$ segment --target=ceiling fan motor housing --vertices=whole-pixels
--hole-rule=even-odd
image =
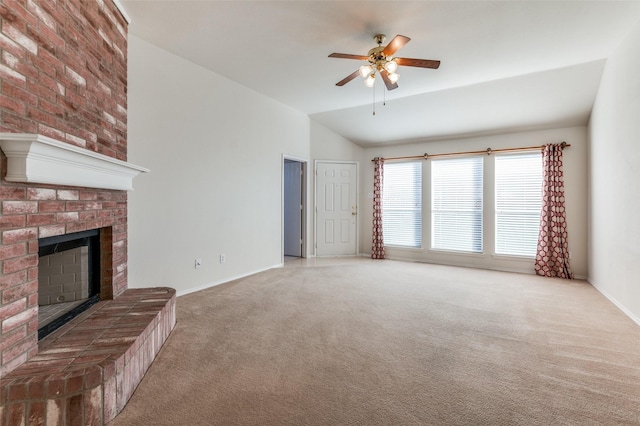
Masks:
[[[369,50],[368,55],[369,56],[368,60],[377,70],[381,70],[384,66],[387,61],[392,59],[388,58],[382,53],[385,48],[382,44],[386,41],[386,35],[382,34],[378,34],[373,37],[374,41],[379,45]]]
[[[392,58],[386,56],[382,53],[385,48],[383,46],[379,46],[369,50],[368,55],[368,61],[378,70],[382,69],[386,63],[392,60]]]

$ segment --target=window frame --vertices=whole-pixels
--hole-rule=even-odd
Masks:
[[[384,170],[384,175],[382,197],[383,237],[385,247],[405,249],[422,250],[424,246],[424,240],[423,236],[424,228],[424,215],[423,202],[424,198],[423,167],[423,160],[414,160],[412,161],[403,161],[385,162],[383,166]],[[389,199],[385,200],[388,196],[389,174],[389,167],[395,167],[400,168],[408,165],[413,166],[414,172],[412,173],[414,186],[414,195],[417,189],[418,194],[413,203],[415,207],[412,209],[406,206],[399,206],[394,210],[408,210],[413,212],[412,216],[417,219],[413,227],[411,227],[416,244],[401,244],[397,241],[403,237],[397,235],[389,244],[389,227],[389,223],[398,220],[397,215],[390,219],[389,210],[393,209],[385,206],[389,204]],[[405,200],[407,203],[411,200]]]
[[[494,162],[494,176],[493,189],[494,195],[493,212],[494,240],[493,255],[496,257],[518,259],[535,259],[536,254],[535,250],[537,246],[537,235],[539,227],[540,213],[542,202],[542,182],[543,178],[542,159],[540,152],[528,152],[524,153],[520,152],[518,153],[512,153],[496,154]],[[539,156],[539,189],[539,205],[532,209],[526,209],[510,210],[515,217],[520,211],[520,214],[527,214],[532,216],[532,220],[529,226],[534,229],[530,232],[535,235],[535,241],[530,241],[531,252],[527,253],[519,253],[503,251],[499,251],[499,213],[506,210],[499,206],[501,198],[499,195],[499,172],[498,167],[499,159],[505,159],[510,158],[514,159],[526,157],[533,158]],[[518,177],[511,176],[508,178],[511,182]],[[524,196],[528,194],[520,194],[520,196]],[[518,169],[524,170],[522,166]]]
[[[430,204],[429,208],[430,220],[430,235],[429,250],[436,252],[441,252],[471,255],[484,255],[485,251],[485,226],[484,222],[485,218],[484,191],[485,178],[484,177],[485,172],[484,157],[481,155],[462,155],[449,158],[438,158],[431,160],[430,191]],[[469,173],[474,174],[479,181],[468,180],[475,188],[476,192],[473,193],[476,197],[479,196],[479,206],[477,199],[471,203],[477,206],[472,209],[459,209],[462,214],[480,215],[479,220],[475,221],[475,225],[479,227],[479,231],[474,231],[479,233],[479,241],[480,246],[479,250],[448,247],[436,246],[437,231],[435,226],[437,210],[434,209],[435,204],[439,202],[436,198],[437,192],[434,188],[439,184],[438,179],[435,175],[436,171],[434,165],[448,162],[454,166],[468,162],[476,167],[480,170],[470,170]],[[439,209],[444,210],[455,211],[455,209]],[[454,202],[454,206],[460,203]],[[480,190],[477,191],[478,186]]]
[[[485,223],[485,167],[483,155],[462,155],[457,157],[436,159],[431,160],[430,187],[429,191],[430,201],[430,221],[430,235],[429,250],[435,253],[452,253],[457,255],[484,256],[485,252],[486,244],[485,234],[486,230]],[[480,180],[472,181],[475,188],[474,195],[480,199],[471,203],[477,205],[472,209],[460,210],[460,212],[480,216],[476,221],[470,220],[469,223],[474,222],[478,225],[477,230],[473,231],[479,235],[479,249],[465,249],[453,247],[444,247],[436,245],[436,238],[438,238],[436,228],[436,212],[442,211],[448,209],[437,209],[436,204],[440,201],[436,200],[437,193],[435,186],[439,184],[438,179],[435,175],[437,167],[434,167],[435,164],[442,164],[445,162],[455,162],[462,163],[471,159],[475,163],[475,167],[479,167],[479,170],[472,170],[468,173],[474,174]]]

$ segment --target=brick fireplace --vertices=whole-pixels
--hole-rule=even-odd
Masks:
[[[170,289],[151,291],[128,290],[127,271],[127,189],[132,177],[124,176],[122,170],[146,171],[127,163],[127,17],[117,0],[103,0],[42,2],[30,0],[0,0],[0,131],[4,136],[16,134],[19,141],[5,141],[0,152],[0,377],[4,382],[0,389],[0,425],[11,424],[18,417],[28,425],[32,414],[42,421],[49,397],[57,396],[58,424],[101,424],[114,416],[123,406],[137,384],[150,362],[176,321],[171,312],[166,320],[152,315],[148,308],[156,303],[158,312],[165,311]],[[84,371],[93,372],[93,383],[80,376],[77,369],[63,369],[56,363],[49,376],[43,375],[46,358],[38,343],[38,239],[97,229],[100,234],[100,273],[101,301],[97,310],[85,318],[100,317],[91,327],[111,339],[118,338],[117,326],[127,312],[138,309],[146,312],[149,322],[138,322],[135,335],[119,341],[133,343],[135,350],[120,347],[107,358],[85,365]],[[109,386],[115,386],[118,372],[127,376],[128,390],[118,389],[118,407],[102,406],[116,402],[107,400],[108,389],[101,389],[100,415],[80,410],[75,405],[82,404],[89,410],[98,405],[85,402],[96,395],[96,370],[104,382],[115,379]],[[38,403],[29,404],[26,370],[38,374],[44,387],[37,397]],[[83,329],[77,323],[52,338],[49,351],[57,354],[73,329]],[[125,363],[135,359],[138,349],[149,347],[136,365],[126,370]],[[114,312],[114,324],[104,319],[108,312]],[[110,178],[103,179],[102,169],[109,169]],[[62,390],[54,390],[62,379]],[[152,303],[144,304],[145,297],[150,297]],[[20,377],[8,384],[8,377]],[[16,409],[9,413],[9,402]],[[79,418],[70,415],[83,411]]]
[[[37,134],[120,160],[126,160],[127,21],[111,1],[82,1],[36,2],[24,1],[3,1],[0,5],[0,47],[1,51],[0,74],[0,132]],[[126,191],[32,183],[10,182],[6,180],[8,160],[5,152],[1,153],[0,210],[0,286],[3,295],[0,301],[1,373],[6,374],[37,353],[37,290],[38,238],[102,228],[110,229],[111,242],[104,255],[110,257],[110,266],[103,271],[103,284],[115,297],[127,289],[127,195]]]

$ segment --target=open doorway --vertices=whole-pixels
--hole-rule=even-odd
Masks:
[[[282,179],[283,191],[282,228],[283,232],[282,239],[282,243],[283,263],[286,257],[294,257],[301,258],[306,257],[305,243],[306,233],[306,161],[284,156],[283,156],[283,168]]]

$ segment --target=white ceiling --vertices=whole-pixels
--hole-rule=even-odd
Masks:
[[[612,53],[632,26],[640,20],[640,1],[363,1],[185,1],[121,0],[132,21],[130,33],[309,115],[313,119],[362,146],[446,138],[456,136],[587,124],[606,58]],[[356,70],[362,62],[326,57],[333,52],[365,55],[375,44],[373,35],[385,33],[389,40],[398,33],[413,39],[395,55],[402,57],[442,60],[439,70],[399,67],[399,89],[384,93],[387,105],[382,106],[383,86],[375,88],[376,116],[372,115],[374,93],[357,78],[343,87],[334,84]]]

